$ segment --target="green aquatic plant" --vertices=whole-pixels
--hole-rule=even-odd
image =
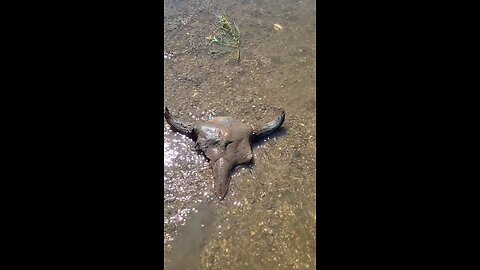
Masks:
[[[213,23],[217,28],[216,33],[207,37],[210,42],[210,44],[215,43],[224,46],[236,48],[238,49],[237,52],[238,53],[237,60],[240,60],[240,32],[237,25],[236,25],[235,21],[230,22],[227,18],[226,14],[225,14],[218,17],[219,21],[218,20],[218,25]]]

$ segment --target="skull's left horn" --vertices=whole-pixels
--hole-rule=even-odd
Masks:
[[[189,123],[181,120],[171,115],[167,107],[165,107],[165,118],[167,122],[168,123],[177,130],[182,133],[188,135],[192,134],[192,132],[194,128],[194,124]]]

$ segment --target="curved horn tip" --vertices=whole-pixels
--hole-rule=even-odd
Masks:
[[[277,118],[272,121],[266,124],[269,126],[274,127],[276,127],[273,129],[278,129],[283,123],[285,119],[285,110],[283,109],[281,109],[281,113],[280,114]]]
[[[178,131],[186,135],[191,134],[194,128],[194,124],[187,122],[181,120],[175,117],[171,114],[170,113],[167,107],[165,107],[165,115],[164,115],[166,120],[169,125]]]
[[[280,118],[284,119],[282,121],[282,123],[285,118],[285,111],[283,108],[280,115]]]
[[[170,120],[172,119],[172,116],[169,110],[168,111],[168,107],[165,107],[164,113],[164,117],[166,118],[168,123],[170,124]]]
[[[253,133],[254,139],[255,139],[266,136],[270,134],[276,130],[281,127],[285,119],[285,112],[282,108],[282,111],[280,115],[273,120],[274,121],[269,122],[260,128],[256,130],[255,129]]]

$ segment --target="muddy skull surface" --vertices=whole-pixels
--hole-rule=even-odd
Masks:
[[[228,190],[231,170],[238,165],[250,162],[253,157],[251,145],[252,141],[270,134],[281,127],[285,118],[285,114],[283,110],[277,118],[258,129],[255,129],[250,125],[242,123],[230,117],[218,117],[198,124],[188,123],[175,117],[165,107],[165,117],[170,126],[179,132],[189,136],[196,141],[195,147],[203,152],[208,159],[213,172],[215,193],[219,200],[223,200]]]

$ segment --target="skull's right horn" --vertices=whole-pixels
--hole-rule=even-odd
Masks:
[[[268,135],[270,134],[279,128],[280,128],[283,123],[285,119],[285,113],[282,109],[282,113],[274,120],[266,124],[260,128],[259,129],[255,129],[253,133],[253,138],[254,140]]]

